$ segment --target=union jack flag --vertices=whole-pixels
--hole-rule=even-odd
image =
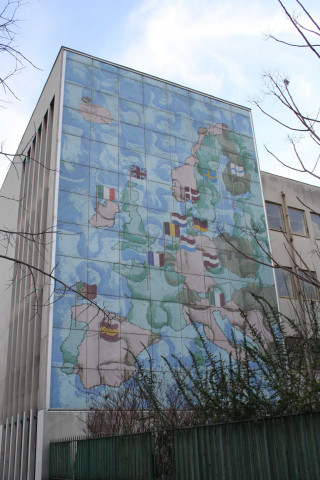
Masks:
[[[146,169],[144,168],[142,168],[136,165],[130,165],[130,176],[139,179],[146,179],[147,175]]]

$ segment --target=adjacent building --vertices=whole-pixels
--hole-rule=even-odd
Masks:
[[[211,351],[226,358],[231,350],[230,337],[238,334],[242,321],[239,308],[246,310],[250,319],[266,337],[261,308],[251,294],[260,294],[275,306],[277,302],[273,269],[266,251],[258,246],[253,231],[267,250],[270,238],[281,259],[291,257],[284,253],[282,226],[289,220],[297,249],[305,248],[310,258],[319,236],[319,216],[306,208],[319,204],[319,189],[264,173],[262,179],[270,228],[268,232],[250,110],[220,99],[62,47],[19,146],[17,157],[2,187],[1,227],[8,230],[1,247],[1,281],[2,308],[0,320],[1,343],[0,388],[1,424],[0,437],[2,478],[48,478],[48,447],[50,439],[83,434],[80,419],[99,396],[109,389],[116,391],[136,373],[136,358],[147,366],[150,353],[156,370],[165,382],[167,369],[163,357],[177,356],[187,365],[190,360],[189,350],[196,352],[201,363],[202,348],[192,323],[196,322],[201,332],[208,340]],[[281,305],[296,294],[286,280],[277,275]],[[295,197],[298,188],[301,193],[302,205]],[[318,258],[313,271],[320,272]]]
[[[320,236],[320,217],[319,212],[320,188],[300,182],[261,171],[262,186],[266,209],[271,244],[274,263],[287,268],[275,270],[280,311],[289,316],[299,312],[300,317],[304,316],[299,305],[299,298],[301,303],[306,299],[319,300],[320,256],[319,248]],[[302,278],[314,279],[314,284],[296,280]],[[304,320],[308,322],[308,317]]]

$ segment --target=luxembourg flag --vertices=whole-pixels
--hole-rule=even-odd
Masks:
[[[163,267],[164,265],[164,254],[163,252],[159,253],[159,252],[148,251],[147,256],[147,260],[149,265],[154,266]]]
[[[215,268],[219,267],[219,262],[218,255],[212,255],[208,253],[203,252],[203,258],[204,266],[207,268]]]
[[[190,239],[184,236],[181,236],[180,239],[180,248],[186,250],[190,252],[195,252],[196,250],[196,242],[195,238],[192,238]]]
[[[97,197],[98,199],[107,200],[115,200],[115,188],[109,188],[105,186],[101,185],[97,185]]]

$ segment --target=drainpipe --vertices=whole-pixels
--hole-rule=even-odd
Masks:
[[[305,314],[304,303],[304,299],[301,288],[299,279],[298,277],[299,273],[299,269],[297,264],[295,251],[294,246],[294,240],[291,228],[288,209],[285,192],[281,191],[282,202],[285,214],[285,224],[288,234],[287,241],[289,238],[289,242],[293,267],[294,272],[296,275],[297,282],[296,280],[295,284],[297,288],[298,298],[300,307],[300,311],[302,320],[302,327],[307,339],[307,326]]]

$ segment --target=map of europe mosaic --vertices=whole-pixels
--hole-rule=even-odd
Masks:
[[[246,309],[250,320],[265,334],[262,312],[251,293],[256,293],[275,303],[273,270],[252,259],[268,263],[268,259],[252,234],[265,246],[268,240],[259,175],[249,111],[245,109],[136,72],[67,51],[65,73],[57,221],[58,227],[55,276],[74,289],[62,294],[57,286],[53,312],[52,365],[50,408],[87,409],[96,395],[107,389],[117,389],[130,380],[136,369],[136,359],[147,366],[150,353],[155,370],[165,376],[167,369],[163,357],[170,360],[173,354],[188,366],[190,351],[196,353],[199,364],[203,359],[202,346],[193,323],[207,340],[211,352],[226,358],[232,350],[231,338],[240,334],[242,319],[239,309]]]

